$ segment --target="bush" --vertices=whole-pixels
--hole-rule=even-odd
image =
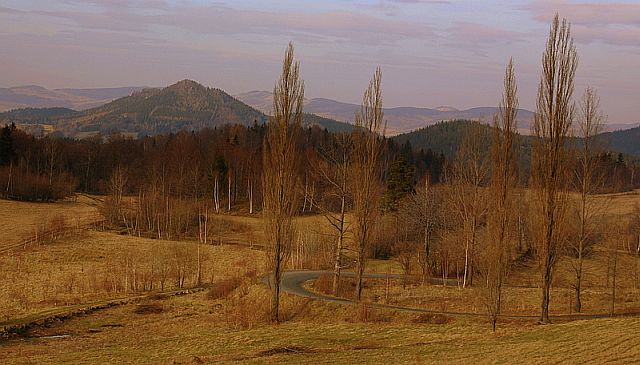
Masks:
[[[314,286],[315,290],[321,293],[328,294],[332,294],[333,284],[332,279],[329,274],[325,273],[324,273],[318,277],[314,282]]]
[[[37,201],[48,202],[62,199],[67,197],[73,195],[76,187],[76,181],[72,176],[65,174],[54,175],[50,181],[49,175],[19,171],[17,167],[14,167],[10,174],[10,167],[0,168],[0,186],[9,187],[7,190],[1,189],[6,198],[25,201]]]
[[[213,300],[222,299],[227,297],[236,289],[241,285],[243,281],[242,278],[236,277],[232,277],[214,282],[207,292],[207,298]]]

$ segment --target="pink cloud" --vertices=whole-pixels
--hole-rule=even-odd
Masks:
[[[540,0],[532,3],[526,8],[533,13],[535,19],[544,22],[549,22],[556,13],[565,18],[573,25],[572,29],[576,42],[587,43],[598,41],[609,44],[632,46],[639,46],[640,32],[640,3],[635,2],[595,3],[579,2],[563,0]]]
[[[397,20],[393,20],[375,17],[361,13],[337,11],[320,13],[292,12],[285,13],[250,10],[242,10],[221,6],[209,6],[207,7],[191,7],[177,8],[165,14],[150,17],[146,20],[159,24],[170,25],[200,33],[229,34],[251,34],[285,36],[311,36],[328,39],[334,38],[367,43],[393,42],[404,39],[432,36],[432,29],[426,25]]]
[[[335,11],[319,13],[305,12],[279,12],[238,9],[218,4],[203,6],[172,6],[158,2],[151,13],[138,11],[139,2],[131,0],[111,0],[100,7],[98,11],[81,10],[75,11],[32,11],[33,14],[63,19],[67,25],[88,29],[140,32],[148,31],[151,25],[167,25],[186,30],[199,34],[210,34],[223,35],[240,34],[278,36],[293,38],[301,38],[318,42],[325,41],[345,40],[366,44],[392,43],[400,40],[433,36],[431,26],[400,20],[377,17],[361,13],[342,11]]]
[[[556,12],[565,17],[573,23],[577,24],[592,25],[610,25],[614,24],[627,25],[640,25],[640,3],[616,2],[587,3],[585,2],[575,2],[563,0],[539,0],[531,4],[528,8],[534,11],[536,19],[547,22],[553,17]]]
[[[522,40],[525,35],[525,33],[508,30],[498,28],[482,24],[469,22],[457,22],[454,26],[449,29],[451,35],[457,42],[473,44],[488,44],[501,43],[506,44]]]

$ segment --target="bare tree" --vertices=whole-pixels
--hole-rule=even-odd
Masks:
[[[484,271],[487,287],[486,296],[488,313],[492,324],[493,331],[496,330],[497,319],[501,309],[502,288],[508,272],[510,256],[514,239],[514,233],[510,226],[510,221],[514,213],[513,205],[514,201],[513,192],[516,182],[516,153],[513,141],[516,128],[516,119],[518,106],[517,89],[512,59],[506,69],[504,81],[504,92],[499,108],[499,113],[495,115],[493,123],[492,166],[491,182],[489,188],[490,200],[487,221],[487,246],[485,252],[485,260]]]
[[[329,186],[327,193],[327,201],[321,202],[316,202],[315,206],[325,216],[332,228],[336,231],[337,237],[334,253],[334,266],[333,285],[332,289],[333,295],[337,295],[339,287],[341,268],[342,270],[343,252],[345,249],[345,237],[349,227],[346,217],[347,205],[351,199],[349,182],[352,150],[352,140],[349,134],[344,133],[336,135],[330,147],[321,152],[322,162],[317,165],[316,169],[318,174]],[[338,200],[337,209],[333,209],[333,201]]]
[[[382,149],[382,139],[384,134],[381,86],[381,71],[378,67],[367,89],[364,94],[360,112],[356,114],[353,136],[354,150],[352,175],[353,213],[353,231],[357,254],[356,283],[356,297],[359,302],[361,298],[363,277],[366,261],[366,249],[370,243],[373,227],[377,219],[380,190],[380,178],[379,165]]]
[[[542,58],[543,70],[538,91],[537,104],[533,125],[532,177],[534,215],[531,221],[531,227],[541,271],[541,286],[542,294],[540,323],[549,323],[549,313],[550,289],[555,265],[565,240],[565,230],[568,195],[567,156],[567,136],[574,116],[575,106],[571,101],[574,89],[574,77],[578,62],[578,56],[570,34],[570,26],[564,18],[561,23],[557,13],[551,25],[547,46]]]
[[[290,248],[295,236],[295,228],[293,222],[299,177],[297,175],[299,160],[297,141],[301,125],[302,112],[304,95],[304,84],[299,77],[299,63],[294,61],[294,45],[290,43],[285,54],[281,76],[274,89],[273,104],[273,116],[270,120],[264,145],[263,166],[263,184],[264,206],[263,214],[270,257],[272,298],[271,307],[271,319],[274,323],[279,321],[279,299],[281,274],[285,263],[290,253]]]
[[[597,135],[602,132],[605,118],[599,110],[599,98],[594,89],[588,88],[585,92],[580,103],[579,124],[579,133],[582,138],[582,143],[577,151],[577,163],[575,171],[575,177],[576,189],[579,193],[577,208],[578,223],[578,233],[576,239],[570,241],[575,258],[572,262],[575,279],[573,285],[575,292],[575,298],[574,311],[581,312],[582,307],[581,294],[584,256],[595,240],[596,225],[605,210],[602,204],[603,200],[597,200],[592,197],[596,189],[602,182],[604,178],[603,171],[598,168],[598,155],[601,150]]]
[[[483,187],[486,183],[489,167],[489,161],[486,157],[488,136],[484,127],[478,123],[474,123],[469,126],[464,137],[448,177],[450,183],[449,204],[457,216],[462,229],[461,236],[464,247],[463,288],[471,283],[474,269],[474,255],[479,231],[487,212],[487,201],[486,192]]]
[[[443,205],[442,197],[436,190],[430,181],[429,173],[427,173],[424,180],[424,184],[422,188],[417,190],[415,194],[411,194],[407,199],[401,201],[399,212],[402,220],[411,223],[415,228],[419,230],[422,236],[423,246],[418,256],[418,260],[422,273],[423,284],[430,272],[432,260],[431,256],[438,231],[442,228],[444,220]]]
[[[119,164],[113,171],[108,183],[109,195],[105,201],[105,206],[107,219],[111,220],[114,223],[121,223],[125,225],[128,230],[129,228],[129,223],[126,216],[123,204],[123,200],[128,181],[129,172]]]

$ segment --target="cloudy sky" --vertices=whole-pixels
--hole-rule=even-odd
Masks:
[[[460,108],[495,105],[500,95],[504,68],[510,57],[514,57],[521,106],[533,110],[542,53],[551,19],[556,11],[570,21],[580,57],[576,89],[578,95],[589,84],[598,90],[611,123],[640,122],[640,1],[538,0],[507,1],[351,0],[254,0],[216,1],[194,0],[0,0],[0,87],[35,84],[50,88],[71,87],[162,86],[187,78],[234,93],[254,90],[271,90],[278,75],[281,59],[288,41],[294,41],[308,97],[325,97],[350,102],[358,102],[377,64],[383,69],[383,95],[385,106],[454,106]]]

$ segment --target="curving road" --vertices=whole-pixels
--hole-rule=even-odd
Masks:
[[[281,287],[281,291],[291,294],[316,300],[348,305],[354,305],[359,303],[348,299],[326,295],[319,293],[310,291],[304,288],[304,284],[318,278],[324,274],[333,275],[332,271],[319,271],[301,270],[299,271],[287,271],[282,273]],[[404,307],[397,306],[378,303],[369,303],[369,307],[388,309],[403,312],[424,313],[454,316],[479,317],[487,317],[486,313],[457,312],[453,311],[442,311],[418,308]],[[565,315],[554,315],[549,317],[559,319],[592,319],[609,317],[609,314],[567,314]],[[385,279],[388,277],[392,279],[401,279],[402,275],[372,274],[368,274],[364,273],[365,278]],[[530,319],[539,319],[538,315],[510,315],[500,315],[501,318]],[[434,278],[428,278],[427,281],[431,284],[442,284],[442,279]],[[341,277],[354,277],[354,272],[342,272]],[[266,285],[269,281],[264,279]],[[450,282],[455,285],[455,280]]]

